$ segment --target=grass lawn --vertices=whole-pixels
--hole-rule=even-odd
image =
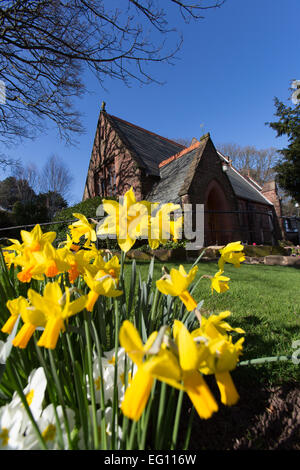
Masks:
[[[211,293],[210,279],[201,279],[192,296],[199,302],[205,300],[201,311],[205,316],[225,310],[230,310],[232,314],[228,321],[233,326],[239,326],[245,330],[244,353],[240,360],[281,355],[291,356],[295,351],[300,349],[300,345],[293,349],[292,345],[293,341],[300,340],[300,271],[295,268],[291,267],[256,265],[242,265],[238,268],[226,263],[225,268],[225,275],[231,278],[229,284],[230,290],[222,294]],[[295,365],[291,360],[289,361],[239,367],[247,370],[246,374],[254,372],[257,376],[257,370],[263,382],[278,383],[293,380],[300,380],[299,365]],[[218,269],[216,262],[201,262],[197,265],[199,269],[196,281],[204,274],[214,275]],[[156,260],[154,270],[154,281],[161,276],[161,269],[164,264],[169,270],[173,267],[178,268],[180,263],[161,263]],[[143,280],[147,279],[149,262],[137,262],[137,268],[140,272]],[[131,261],[125,264],[128,271],[127,279],[130,278]],[[190,269],[193,263],[183,263],[186,270]],[[300,350],[298,356],[300,360]]]

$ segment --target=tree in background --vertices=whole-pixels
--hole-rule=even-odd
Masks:
[[[288,106],[283,103],[277,97],[274,100],[276,110],[275,115],[279,119],[274,122],[266,123],[277,132],[277,137],[286,136],[288,140],[288,146],[279,151],[281,157],[280,161],[276,164],[275,169],[277,176],[279,185],[288,193],[295,202],[300,203],[300,100],[298,99],[295,106]]]
[[[28,183],[26,179],[18,179],[13,176],[11,176],[0,182],[0,206],[7,210],[12,210],[15,203],[19,201],[23,201],[26,203],[30,201],[35,197],[35,193]]]
[[[262,186],[267,182],[275,179],[276,177],[275,166],[279,158],[278,150],[274,148],[258,149],[254,146],[246,145],[248,146],[243,146],[233,143],[224,143],[217,146],[217,149],[224,155],[228,157],[232,160],[232,164],[236,167],[239,172],[245,176],[249,176]]]
[[[47,120],[55,124],[62,138],[69,142],[72,133],[82,131],[79,113],[73,106],[72,98],[82,96],[86,90],[82,78],[86,69],[91,70],[103,86],[107,79],[118,79],[128,84],[133,81],[148,83],[157,80],[149,74],[148,63],[169,62],[180,48],[182,40],[171,23],[178,22],[178,11],[184,21],[201,18],[205,10],[221,6],[224,0],[207,0],[204,4],[201,0],[189,2],[182,0],[167,0],[163,2],[156,0],[133,0],[113,2],[109,0],[96,1],[90,0],[2,0],[0,4],[0,79],[6,84],[6,104],[0,107],[0,141],[15,143],[16,137],[29,138],[45,130],[45,124]]]
[[[48,193],[59,194],[62,198],[66,199],[70,196],[70,192],[73,180],[73,176],[72,176],[68,167],[64,163],[60,157],[56,155],[52,155],[48,157],[48,158],[38,177],[38,183],[40,191],[44,193]],[[52,201],[55,202],[55,197]]]
[[[27,166],[23,166],[19,163],[13,170],[13,175],[0,182],[0,196],[1,220],[0,227],[36,224],[37,223],[49,222],[54,218],[55,214],[68,206],[65,197],[69,194],[72,178],[68,169],[58,157],[50,156],[41,172],[38,171],[35,165],[31,164]]]

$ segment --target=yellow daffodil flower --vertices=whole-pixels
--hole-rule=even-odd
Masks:
[[[63,248],[59,249],[55,249],[50,243],[46,243],[43,250],[32,254],[33,260],[34,258],[35,265],[31,272],[33,277],[40,276],[44,274],[48,277],[55,277],[56,275],[69,269],[69,265],[65,259],[66,257],[66,249]]]
[[[103,257],[99,254],[92,264],[88,264],[90,265],[86,268],[91,274],[96,275],[97,272],[101,270],[112,277],[118,282],[120,275],[120,270],[121,268],[119,258],[116,256],[111,257],[108,261],[104,261]]]
[[[67,271],[70,267],[66,260],[66,249],[55,249],[48,241],[43,248],[43,250],[30,253],[27,252],[17,257],[16,262],[18,265],[23,267],[21,271],[16,275],[21,282],[29,282],[33,278],[39,280],[43,280],[44,276],[53,277],[62,272]]]
[[[230,278],[222,275],[224,271],[220,270],[211,278],[211,286],[212,294],[214,290],[219,293],[222,293],[228,290],[229,288],[228,283],[230,280]]]
[[[235,368],[242,350],[242,344],[245,338],[241,338],[233,345],[232,338],[225,333],[228,331],[235,331],[239,333],[245,333],[242,329],[238,328],[234,329],[228,323],[223,321],[231,312],[221,312],[218,316],[213,315],[207,319],[202,318],[201,327],[195,330],[191,334],[195,341],[197,338],[206,339],[210,353],[207,357],[205,364],[201,364],[199,369],[204,374],[214,374],[221,394],[221,402],[226,405],[230,406],[238,402],[239,396],[229,372]]]
[[[173,330],[175,341],[174,348],[170,350],[164,342],[156,354],[151,354],[151,349],[157,337],[157,332],[153,332],[150,336],[145,345],[143,345],[140,337],[134,326],[126,320],[120,329],[120,342],[131,359],[137,364],[138,369],[125,393],[124,400],[121,405],[121,409],[126,416],[136,421],[140,418],[148,400],[154,379],[162,381],[178,389],[185,390],[192,401],[200,417],[206,419],[210,417],[212,413],[218,410],[218,406],[208,387],[198,369],[205,359],[209,351],[204,344],[198,345],[181,322],[175,321]]]
[[[35,252],[39,251],[43,249],[46,243],[52,243],[56,237],[56,232],[51,232],[43,233],[39,224],[37,224],[31,232],[26,231],[21,229],[20,234],[23,242],[21,245],[18,240],[10,239],[13,243],[13,245],[7,248],[18,250],[16,251],[22,252],[24,251]]]
[[[159,378],[160,374],[166,377],[166,381],[172,385],[176,384],[177,388],[182,388],[178,382],[180,379],[180,369],[173,355],[167,350],[160,351],[158,355],[152,356],[148,359],[144,360],[154,342],[157,337],[157,332],[152,332],[144,346],[139,334],[133,324],[126,320],[121,327],[119,337],[121,346],[123,347],[130,358],[137,366],[137,370],[127,388],[121,405],[121,409],[124,415],[133,420],[138,421],[140,418],[145,408],[154,382],[154,378]],[[153,373],[152,368],[155,368],[156,376]]]
[[[233,264],[236,267],[240,267],[240,263],[244,261],[245,259],[245,254],[241,253],[244,248],[240,241],[236,242],[233,242],[228,244],[223,248],[219,251],[221,255],[221,256],[218,263],[219,265],[220,270],[223,271],[225,263],[225,262]]]
[[[209,331],[209,324],[213,324],[214,328],[216,328],[219,333],[225,335],[228,333],[226,332],[232,331],[236,332],[240,334],[244,334],[245,332],[244,330],[238,327],[236,328],[231,327],[231,325],[227,322],[223,320],[232,314],[231,313],[230,311],[224,311],[222,312],[221,312],[217,315],[211,314],[208,318],[202,317],[201,322],[201,326],[202,330],[203,328],[207,331]]]
[[[68,263],[69,267],[66,269],[69,274],[69,279],[71,283],[74,283],[78,276],[83,276],[86,270],[90,264],[92,257],[93,259],[93,254],[88,250],[80,250],[75,252],[67,251],[64,259]]]
[[[16,322],[22,310],[27,307],[28,303],[27,299],[22,296],[19,296],[18,298],[11,300],[6,301],[6,305],[11,314],[11,315],[6,322],[2,328],[1,331],[5,333],[10,334],[11,333]]]
[[[123,252],[128,252],[134,244],[136,240],[139,236],[148,236],[148,224],[150,203],[147,201],[143,201],[137,202],[133,189],[134,188],[130,188],[123,197],[123,203],[121,204],[113,200],[103,200],[102,202],[103,208],[108,215],[103,223],[98,229],[97,234],[100,235],[116,235],[120,247]]]
[[[26,348],[29,341],[35,331],[37,327],[45,327],[47,320],[46,316],[43,311],[36,309],[32,304],[28,303],[23,307],[20,313],[23,323],[22,327],[12,342],[13,345],[22,349]],[[31,291],[29,288],[28,295],[29,301],[31,298]]]
[[[190,294],[187,289],[194,279],[196,274],[198,270],[197,266],[193,267],[187,274],[183,266],[181,264],[178,270],[171,268],[170,275],[166,275],[161,279],[156,282],[156,286],[159,291],[166,295],[177,296],[179,297],[189,311],[193,310],[197,307],[197,303]]]
[[[35,311],[32,315],[36,314],[34,319],[28,314],[28,322],[32,320],[35,326],[46,326],[37,344],[46,348],[53,349],[56,347],[57,342],[60,332],[65,330],[65,322],[70,317],[83,310],[87,300],[87,296],[83,296],[71,302],[70,299],[70,290],[67,288],[63,294],[58,282],[51,282],[46,285],[42,296],[35,291],[29,288],[28,297],[32,306],[34,307]]]
[[[184,388],[195,407],[200,417],[204,419],[210,418],[212,414],[218,410],[218,406],[213,396],[199,370],[201,364],[206,361],[209,354],[209,351],[205,343],[197,344],[192,336],[182,322],[175,320],[173,330],[173,335],[178,348],[179,361],[182,373],[181,372]]]
[[[86,309],[91,312],[99,296],[116,297],[122,295],[123,291],[117,289],[117,283],[116,279],[113,275],[106,272],[105,270],[101,269],[93,275],[87,268],[85,271],[84,279],[90,290],[88,294],[88,298],[86,306]]]
[[[161,208],[159,208],[155,215],[150,218],[149,225],[150,223],[148,239],[151,249],[157,249],[160,243],[165,244],[172,236],[177,242],[182,226],[183,217],[178,218],[176,221],[170,219],[170,213],[175,211],[179,209],[180,205],[176,205],[172,203],[166,203],[168,204],[163,204]],[[156,203],[151,205],[153,210],[160,204]]]
[[[68,227],[70,229],[71,235],[72,240],[76,243],[79,243],[82,236],[84,236],[87,241],[88,245],[91,242],[95,242],[97,239],[96,233],[94,229],[94,224],[90,224],[86,217],[83,215],[79,213],[73,213],[73,216],[80,220],[75,222]]]

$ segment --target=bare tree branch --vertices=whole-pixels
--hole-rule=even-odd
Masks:
[[[169,19],[171,7],[179,9],[184,19],[200,19],[204,10],[218,7],[224,2],[220,0],[192,1],[167,0],[162,8],[159,0],[121,0],[115,1],[102,0],[0,0],[0,79],[6,86],[6,103],[1,105],[0,142],[15,142],[16,136],[23,138],[33,137],[39,132],[43,132],[48,121],[56,125],[62,138],[69,142],[73,133],[79,133],[83,131],[80,121],[80,114],[73,106],[73,97],[81,97],[86,90],[82,78],[85,66],[96,75],[100,85],[104,86],[106,80],[112,78],[124,81],[128,85],[135,81],[145,84],[158,80],[144,67],[148,63],[164,62],[171,63],[182,42],[181,36],[171,24]]]

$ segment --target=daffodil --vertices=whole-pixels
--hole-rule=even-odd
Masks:
[[[177,296],[179,297],[189,311],[193,310],[197,307],[197,303],[188,291],[188,287],[194,279],[198,270],[197,266],[194,267],[187,273],[182,265],[180,265],[179,270],[172,268],[169,275],[164,275],[160,280],[156,281],[156,286],[159,291],[166,295]]]
[[[183,218],[181,217],[175,221],[170,219],[170,213],[174,212],[180,208],[180,205],[176,205],[172,203],[168,203],[162,205],[157,211],[155,215],[151,217],[149,222],[150,226],[148,239],[151,249],[157,249],[160,243],[165,244],[172,236],[176,242],[181,232]],[[157,203],[152,205],[152,212],[159,204]]]
[[[0,408],[0,450],[22,450],[23,446],[23,437],[20,431],[23,417],[20,409],[13,407],[9,405],[5,405]]]
[[[219,293],[223,293],[227,291],[229,288],[228,283],[230,280],[230,278],[222,275],[224,271],[220,270],[211,278],[211,286],[212,294],[214,290]]]
[[[48,277],[54,277],[60,273],[68,270],[70,267],[66,260],[66,248],[56,249],[54,248],[51,243],[47,242],[44,245],[42,250],[29,253],[25,253],[17,258],[18,265],[22,266],[22,270],[16,275],[21,282],[29,282],[33,278],[39,280],[43,280],[45,275]]]
[[[210,352],[205,343],[196,343],[194,339],[183,323],[175,319],[173,330],[173,334],[178,350],[178,358],[181,370],[181,378],[184,388],[192,402],[199,416],[204,419],[210,418],[214,412],[218,411],[218,406],[211,392],[199,370],[201,364],[206,361]]]
[[[31,272],[32,277],[39,279],[44,274],[48,277],[54,277],[60,273],[65,271],[69,269],[69,265],[66,260],[66,249],[63,248],[59,249],[55,249],[50,243],[46,243],[42,251],[37,252],[32,254],[35,263],[33,268]]]
[[[32,298],[32,293],[36,292],[29,288],[28,295],[29,302],[23,304],[20,313],[23,323],[21,328],[15,337],[12,342],[13,345],[22,349],[26,348],[28,343],[37,327],[45,327],[47,320],[46,316],[42,310],[39,310],[33,306],[30,302]]]
[[[155,341],[158,337],[158,332],[153,332],[144,346],[135,327],[129,322],[125,320],[120,331],[120,343],[134,363],[138,366],[137,371],[125,393],[124,400],[121,405],[121,409],[126,416],[137,421],[144,410],[151,391],[154,379],[162,381],[176,388],[187,392],[200,417],[206,419],[210,417],[212,413],[218,410],[218,406],[199,370],[200,365],[204,362],[209,351],[205,344],[198,345],[181,322],[176,321],[174,325],[174,336],[175,340],[174,347],[170,349],[167,343],[162,342],[158,351],[152,351]]]
[[[116,256],[111,257],[108,261],[105,261],[101,255],[98,255],[96,259],[90,264],[86,267],[87,271],[94,275],[101,270],[102,271],[109,275],[117,281],[119,280],[121,267],[120,262],[118,257]]]
[[[204,317],[201,323],[201,327],[193,331],[192,335],[195,340],[198,338],[206,339],[208,348],[210,353],[207,357],[205,364],[201,364],[199,369],[204,374],[214,374],[220,391],[222,403],[229,406],[234,404],[238,401],[239,396],[231,377],[230,372],[236,367],[239,357],[242,352],[242,345],[245,338],[240,338],[234,345],[232,342],[232,337],[227,334],[227,331],[235,331],[239,333],[245,333],[241,328],[232,329],[228,323],[223,321],[231,312],[221,312],[218,316],[214,315],[206,319]]]
[[[28,302],[27,299],[22,296],[19,296],[18,298],[10,300],[7,301],[6,305],[11,314],[10,316],[2,328],[1,331],[5,333],[10,334],[21,312],[28,306]]]
[[[134,244],[136,240],[139,236],[148,236],[148,224],[150,203],[146,201],[137,202],[133,189],[134,188],[130,188],[123,197],[123,203],[121,204],[113,200],[103,200],[102,202],[103,208],[108,215],[100,226],[97,231],[97,235],[115,235],[117,238],[119,246],[123,252],[128,252]]]
[[[47,382],[44,370],[41,366],[31,372],[28,378],[28,382],[26,386],[23,390],[26,400],[33,415],[36,420],[40,415],[42,410],[42,406],[44,399]],[[27,414],[25,408],[23,407],[21,399],[17,392],[14,392],[12,399],[9,406],[12,408],[19,409],[22,413],[24,417],[22,424],[22,430],[25,431]]]
[[[93,257],[93,255],[90,251],[86,250],[80,250],[75,252],[67,252],[64,259],[68,264],[67,272],[69,273],[69,279],[72,284],[80,275],[83,276]]]
[[[228,311],[223,311],[221,312],[217,315],[211,314],[208,318],[202,317],[201,322],[201,326],[202,330],[205,329],[205,331],[209,331],[210,325],[214,325],[212,326],[221,334],[226,335],[228,331],[229,332],[236,332],[240,334],[244,334],[245,332],[244,330],[238,327],[234,328],[228,323],[228,322],[224,320],[231,315],[231,312],[227,310]]]
[[[47,450],[59,450],[58,437],[58,425],[57,421],[58,419],[62,439],[63,441],[64,449],[68,450],[69,446],[64,415],[62,408],[60,405],[55,408],[51,402],[42,412],[40,417],[35,421],[40,431],[43,439],[47,447]],[[31,422],[29,422],[24,439],[24,449],[29,450],[40,450],[39,443],[36,432]],[[75,412],[66,406],[64,411],[68,421],[69,430],[72,431],[75,424]]]
[[[138,367],[136,372],[129,386],[126,390],[124,398],[121,404],[121,409],[124,415],[136,421],[139,420],[145,408],[153,385],[154,379],[153,375],[146,370],[145,370],[143,361],[144,357],[156,338],[158,332],[153,332],[148,339],[144,346],[143,343],[138,332],[132,323],[126,320],[122,324],[119,335],[120,343],[130,358]]]
[[[97,239],[96,233],[94,228],[94,224],[90,224],[86,217],[83,215],[79,213],[73,213],[73,216],[80,220],[75,222],[68,227],[70,229],[71,235],[72,240],[76,243],[79,243],[82,236],[84,236],[87,241],[88,245],[91,242],[95,242]]]
[[[57,282],[52,282],[47,284],[46,285],[42,296],[30,288],[28,292],[28,296],[32,305],[36,310],[36,312],[42,312],[46,319],[45,328],[37,344],[53,350],[56,346],[60,332],[65,330],[65,323],[70,317],[83,310],[87,300],[87,296],[82,296],[74,301],[70,301],[70,289],[66,288],[64,294]]]
[[[240,263],[244,261],[245,259],[245,255],[246,254],[242,253],[244,247],[239,240],[238,242],[233,242],[228,244],[223,248],[219,250],[221,256],[218,263],[219,265],[220,270],[223,271],[225,263],[225,262],[233,264],[236,267],[240,267]]]
[[[123,294],[123,291],[117,289],[117,282],[114,273],[109,274],[109,273],[102,269],[96,272],[94,275],[87,269],[85,272],[84,279],[90,290],[88,294],[88,300],[87,298],[86,308],[88,311],[92,311],[97,300],[99,296],[112,297],[117,297]]]
[[[46,243],[51,243],[55,240],[56,236],[56,232],[49,232],[43,233],[41,227],[38,223],[31,232],[26,231],[21,229],[20,233],[22,240],[22,245],[18,240],[12,239],[9,240],[14,244],[6,248],[9,249],[15,250],[18,252],[29,252],[31,253],[39,251],[43,249]]]

